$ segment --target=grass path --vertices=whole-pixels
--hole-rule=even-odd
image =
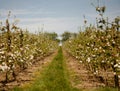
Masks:
[[[41,73],[37,74],[39,75],[32,84],[25,88],[15,88],[14,91],[78,91],[77,89],[72,87],[70,84],[69,79],[69,75],[66,67],[66,63],[63,56],[62,49],[63,48],[59,48],[58,54],[57,54],[49,65],[45,68],[44,69]]]

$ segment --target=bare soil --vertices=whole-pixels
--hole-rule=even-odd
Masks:
[[[73,87],[87,91],[89,91],[89,89],[94,89],[98,87],[104,87],[105,85],[104,83],[98,80],[99,79],[94,77],[96,76],[92,75],[94,74],[88,73],[88,71],[82,63],[81,63],[73,57],[64,51],[63,50],[63,55],[66,61],[67,66],[69,73],[70,79],[69,77],[70,81],[70,82]],[[9,82],[5,84],[4,85],[1,81],[5,79],[5,74],[1,73],[0,74],[0,91],[8,91],[16,86],[21,87],[26,85],[27,84],[31,84],[37,76],[37,72],[42,72],[42,69],[48,65],[50,63],[57,53],[57,50],[55,53],[51,54],[51,55],[46,57],[43,59],[39,58],[39,56],[36,60],[38,61],[36,62],[31,66],[30,66],[26,69],[18,73],[17,76],[16,80],[14,81]]]
[[[64,52],[64,56],[67,64],[68,70],[70,74],[69,73],[70,77],[70,81],[73,87],[75,87],[79,89],[93,89],[97,87],[104,87],[105,85],[106,84],[102,83],[95,78],[93,74],[88,73],[88,72],[84,66],[84,65],[80,63],[80,62],[70,55],[64,51],[63,54]]]
[[[4,73],[0,73],[0,91],[7,91],[17,86],[21,87],[22,86],[23,86],[28,83],[31,83],[36,77],[36,72],[38,72],[39,70],[39,72],[46,66],[50,63],[56,54],[57,52],[54,53],[42,59],[38,57],[36,60],[38,61],[36,62],[31,66],[30,66],[26,69],[22,71],[20,71],[17,75],[16,80],[9,82],[5,84],[1,83],[3,82],[1,81],[5,79],[5,74]]]

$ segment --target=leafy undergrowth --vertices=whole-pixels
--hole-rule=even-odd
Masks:
[[[62,49],[61,46],[58,52],[58,53],[50,64],[43,70],[41,74],[40,73],[36,74],[40,76],[38,77],[37,78],[31,85],[21,88],[16,88],[18,87],[14,88],[14,90],[12,91],[79,91],[78,89],[74,88],[70,85],[68,71],[67,72],[65,61],[63,57]]]

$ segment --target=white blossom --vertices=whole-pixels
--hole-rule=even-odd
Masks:
[[[82,61],[78,61],[81,63],[82,63]]]
[[[69,43],[71,43],[71,40],[69,40]]]
[[[115,75],[116,75],[116,72],[112,73]]]
[[[110,46],[110,44],[111,43],[107,42],[107,46]]]
[[[15,56],[13,55],[15,54],[11,53],[11,57]]]
[[[4,54],[5,52],[6,51],[1,51],[0,54]]]
[[[12,68],[15,68],[15,65],[13,65]]]
[[[24,62],[23,58],[22,60],[21,58],[20,62]]]
[[[77,45],[80,47],[81,47],[81,44]]]
[[[115,68],[118,67],[118,64],[115,64],[114,66]]]
[[[102,51],[105,52],[105,50]]]
[[[86,44],[89,45],[89,43]]]
[[[116,41],[112,40],[112,43],[115,44],[115,42]]]
[[[111,35],[108,35],[107,38],[111,38]]]
[[[118,53],[114,56],[119,57],[119,53]]]
[[[101,45],[99,48],[100,49],[102,49]]]
[[[22,51],[25,49],[21,48],[19,49]]]
[[[78,59],[78,56],[76,56],[76,59]]]
[[[30,62],[30,65],[32,65],[32,62]]]
[[[119,80],[120,79],[120,75],[118,75]]]
[[[91,44],[91,48],[92,47],[95,45]]]
[[[10,69],[10,67],[8,67],[5,63],[4,65],[0,65],[0,68],[3,72]]]
[[[105,63],[104,59],[103,61],[102,59],[102,63]]]
[[[4,62],[2,62],[2,65],[6,65],[6,63]]]
[[[25,50],[29,50],[29,46],[24,47],[27,49]]]
[[[90,61],[90,57],[88,57],[86,61],[89,63]]]
[[[95,51],[99,50],[97,49],[99,48],[94,48]]]
[[[35,57],[33,55],[30,55],[30,60],[31,60]]]
[[[9,60],[9,63],[13,61],[11,60]]]
[[[92,57],[96,57],[96,55],[92,55]]]
[[[110,63],[113,65],[113,62]]]

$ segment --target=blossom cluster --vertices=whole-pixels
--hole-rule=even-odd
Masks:
[[[93,27],[90,27],[84,31],[80,32],[79,33],[75,39],[71,39],[65,43],[65,45],[67,52],[68,52],[77,59],[79,60],[79,62],[84,64],[88,70],[94,74],[99,74],[99,71],[104,70],[110,70],[118,75],[120,75],[119,72],[120,74],[120,31],[113,29],[112,28],[107,30],[98,30]]]
[[[15,32],[11,32],[10,35],[11,36],[10,39],[10,51],[7,50],[8,41],[6,41],[7,37],[6,39],[6,32],[4,33],[0,33],[0,70],[1,74],[3,72],[7,74],[7,75],[11,75],[9,74],[15,72],[15,70],[19,70],[20,71],[25,69],[29,66],[33,66],[31,65],[37,61],[36,59],[37,57],[42,58],[43,58],[48,55],[52,53],[53,53],[57,46],[57,43],[55,41],[51,40],[47,37],[43,36],[44,35],[43,33],[39,34],[32,34],[28,32],[23,32],[23,36],[24,37],[20,38],[20,32],[18,31],[13,31]]]

